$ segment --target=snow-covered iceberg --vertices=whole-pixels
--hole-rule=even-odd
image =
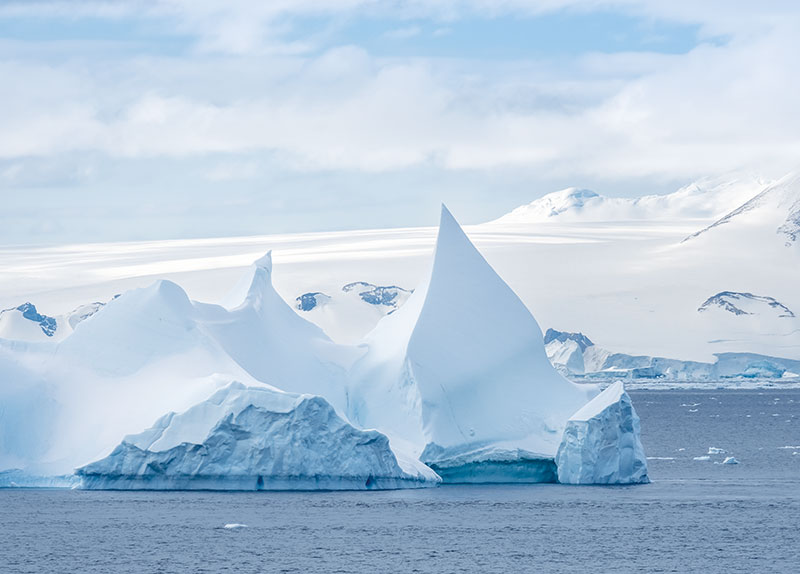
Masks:
[[[556,458],[559,482],[566,484],[631,484],[648,482],[646,458],[640,440],[640,422],[622,382],[618,381],[606,389],[572,416],[567,423]]]
[[[555,480],[553,461],[566,420],[596,392],[595,387],[575,385],[556,372],[546,357],[541,330],[531,313],[476,249],[447,209],[443,207],[432,269],[429,276],[400,309],[381,320],[364,342],[368,353],[354,366],[348,415],[361,426],[373,426],[415,446],[423,461],[441,474],[445,482],[539,482]]]
[[[186,410],[233,380],[250,385],[268,384],[288,392],[320,395],[342,413],[345,405],[347,368],[359,350],[334,344],[318,327],[298,316],[274,290],[271,281],[271,260],[268,253],[247,270],[233,308],[191,301],[180,285],[162,279],[147,287],[126,292],[83,321],[62,341],[33,342],[0,340],[0,470],[17,469],[32,476],[55,476],[72,473],[74,469],[108,454],[124,435],[144,429],[166,412]]]
[[[558,373],[548,361],[541,329],[531,313],[471,243],[451,214],[444,207],[430,274],[401,307],[381,319],[371,333],[357,345],[336,344],[318,327],[303,318],[274,291],[270,253],[255,262],[221,305],[192,301],[176,283],[161,280],[146,288],[129,291],[90,312],[62,339],[31,342],[0,339],[0,432],[0,471],[14,469],[33,480],[70,475],[76,467],[85,488],[221,488],[225,489],[386,488],[416,487],[445,482],[554,482],[559,474],[555,458],[570,417],[599,392],[597,386],[573,384]],[[397,287],[353,286],[360,297],[386,306],[401,297]]]
[[[265,387],[247,387],[239,383],[233,383],[181,414],[169,413],[144,432],[126,437],[108,457],[78,469],[82,489],[161,489],[268,490],[361,490],[427,487],[438,485],[439,477],[427,467],[407,456],[395,456],[386,436],[375,430],[358,430],[342,419],[325,399],[318,396],[289,394]]]

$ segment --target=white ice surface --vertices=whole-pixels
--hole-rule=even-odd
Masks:
[[[546,358],[541,330],[530,312],[474,247],[450,213],[443,207],[432,269],[404,306],[382,320],[363,342],[368,353],[354,366],[349,416],[363,426],[374,426],[417,446],[441,463],[449,459],[468,457],[472,451],[484,461],[516,452],[553,458],[568,415],[587,401],[594,389],[576,386],[557,373]]]

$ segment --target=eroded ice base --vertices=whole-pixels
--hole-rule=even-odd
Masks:
[[[550,483],[557,482],[557,468],[553,458],[521,449],[498,448],[491,446],[463,450],[442,448],[434,444],[429,444],[420,458],[440,476],[445,484],[537,483]]]
[[[276,477],[255,475],[245,476],[219,476],[215,477],[194,475],[161,477],[88,475],[82,475],[81,488],[96,490],[202,490],[235,491],[276,491],[355,490],[388,490],[431,487],[437,483],[421,479],[406,479],[395,477],[372,477],[300,476]]]

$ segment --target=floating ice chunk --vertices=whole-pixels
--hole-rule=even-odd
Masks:
[[[739,462],[735,457],[731,456],[725,458],[723,462],[720,464],[731,465],[739,464]]]
[[[726,454],[727,451],[725,449],[714,447],[709,447],[708,449],[708,453],[706,454],[713,455]]]
[[[617,381],[584,406],[568,420],[556,457],[559,482],[567,484],[627,484],[648,482],[646,458],[640,440],[640,422],[621,381]]]
[[[646,460],[668,460],[670,461],[675,460],[674,457],[658,457],[655,456],[651,457],[646,457]]]
[[[246,528],[249,527],[245,524],[237,523],[229,523],[224,525],[223,529],[233,530]]]
[[[705,455],[703,456],[698,456],[693,458],[693,460],[698,461],[710,461],[710,456]]]

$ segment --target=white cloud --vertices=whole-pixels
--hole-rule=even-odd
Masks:
[[[68,2],[79,14],[119,18],[134,14],[178,18],[183,29],[199,35],[204,52],[169,58],[121,57],[106,63],[89,59],[0,62],[1,77],[14,78],[14,89],[0,92],[0,159],[91,153],[123,158],[182,157],[260,152],[277,153],[293,171],[351,170],[371,173],[431,166],[448,170],[523,170],[549,176],[584,178],[685,177],[749,167],[777,172],[795,167],[800,146],[800,122],[794,98],[800,91],[798,12],[785,3],[760,12],[746,3],[721,11],[721,3],[560,1],[451,2],[378,4],[359,0],[275,2],[161,0],[156,3]],[[571,61],[487,62],[463,60],[379,59],[354,46],[335,47],[312,56],[301,43],[281,45],[285,14],[326,14],[363,9],[451,18],[462,9],[488,13],[563,8],[581,9],[614,4],[651,15],[702,23],[710,32],[732,34],[725,45],[702,45],[684,55],[632,54],[587,54]],[[67,9],[63,2],[8,4],[0,9],[3,18]],[[256,173],[234,159],[229,168],[210,169],[210,177],[246,178]],[[406,38],[420,29],[402,26],[394,31]]]

